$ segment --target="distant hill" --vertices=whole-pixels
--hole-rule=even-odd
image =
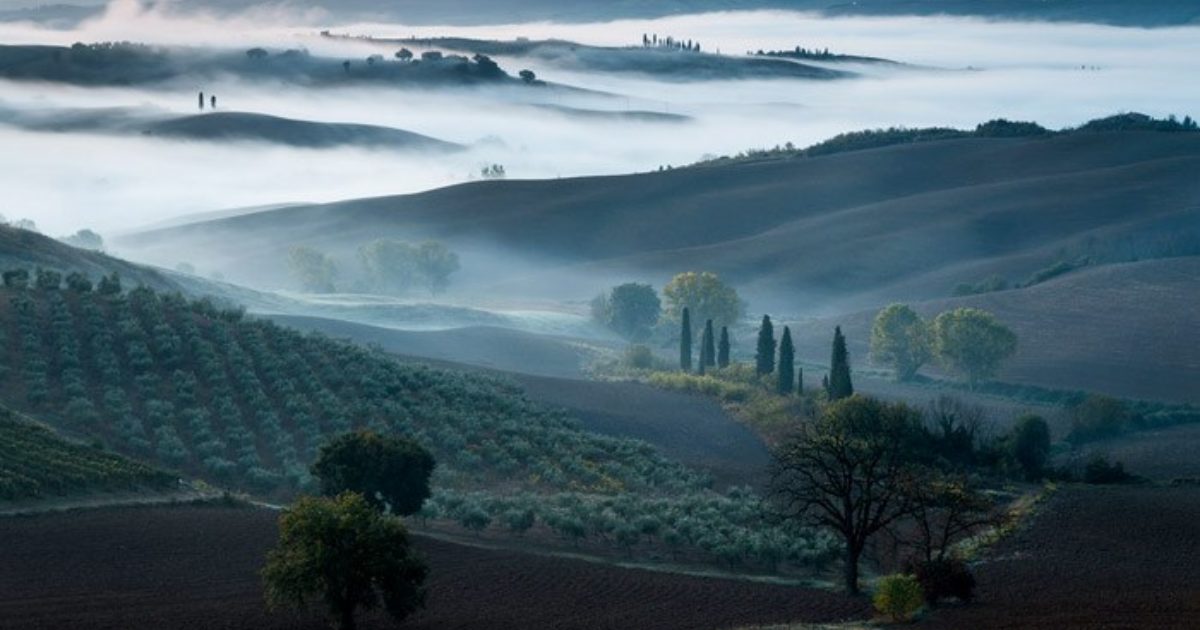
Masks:
[[[606,21],[620,18],[653,17],[710,11],[781,9],[822,12],[831,15],[948,15],[1011,19],[1083,22],[1148,27],[1193,24],[1200,20],[1200,8],[1191,0],[1054,0],[907,0],[624,0],[613,2],[597,2],[593,0],[521,0],[499,3],[482,0],[446,0],[439,2],[404,0],[382,3],[369,0],[300,0],[286,3],[294,7],[322,7],[339,20],[386,19],[412,24],[493,24],[540,20],[577,22],[582,21]],[[35,20],[65,28],[99,12],[92,2],[75,5],[50,5],[33,9],[0,11],[0,20]],[[205,0],[186,4],[188,8],[234,12],[245,9],[246,4],[240,0]]]
[[[141,128],[145,135],[204,140],[234,140],[267,142],[309,148],[323,148],[347,146],[392,150],[459,151],[463,146],[408,131],[373,125],[303,121],[260,114],[236,112],[214,112],[206,114],[182,117],[148,124]]]
[[[661,281],[680,270],[707,269],[723,274],[761,307],[808,314],[843,312],[899,300],[926,300],[949,296],[957,283],[976,282],[994,274],[1019,281],[1068,257],[1086,256],[1100,263],[1190,252],[1200,244],[1200,133],[1124,131],[1007,138],[973,137],[890,146],[817,156],[622,176],[550,180],[477,182],[422,193],[288,208],[131,235],[117,242],[135,257],[154,261],[187,249],[219,252],[229,260],[224,271],[229,278],[287,286],[286,249],[297,242],[349,255],[363,242],[388,235],[407,239],[438,238],[464,250],[463,274],[474,273],[478,281],[463,290],[586,299],[613,277]],[[469,252],[481,243],[522,264],[494,264],[482,253],[473,261]]]

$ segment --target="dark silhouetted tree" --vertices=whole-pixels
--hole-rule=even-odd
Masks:
[[[389,510],[394,514],[408,515],[416,513],[430,494],[429,479],[435,466],[434,457],[416,442],[408,439],[379,435],[369,431],[360,431],[342,435],[322,447],[310,472],[320,480],[321,493],[331,497],[347,491],[360,493],[372,505],[381,510]]]
[[[402,48],[394,54],[395,58],[401,61],[407,62],[412,60],[414,56],[412,51],[406,48]]]
[[[534,83],[536,80],[536,75],[532,70],[524,69],[519,71],[518,75],[525,83],[530,84]]]
[[[690,321],[690,312],[689,308],[685,307],[682,312],[681,319],[680,362],[680,366],[683,371],[691,371],[692,367],[692,333]]]
[[[769,374],[773,372],[775,368],[776,341],[773,330],[773,325],[768,315],[764,315],[759,329],[756,350],[756,372],[761,375]]]
[[[701,359],[701,363],[704,369],[712,368],[716,366],[716,360],[715,337],[713,321],[709,319],[706,320],[704,332],[702,338]]]
[[[1021,469],[1025,477],[1031,481],[1041,478],[1044,472],[1050,449],[1050,434],[1048,425],[1045,420],[1036,415],[1026,414],[1018,418],[1009,438],[1010,453],[1013,459]]]
[[[280,539],[277,546],[269,553],[262,575],[269,604],[273,607],[287,605],[304,607],[314,600],[322,601],[331,619],[342,630],[352,630],[356,627],[355,614],[358,608],[373,609],[380,603],[395,621],[400,622],[421,607],[424,601],[424,582],[429,570],[410,548],[406,529],[400,520],[379,514],[358,494],[348,492],[333,498],[302,497],[279,518]]]
[[[828,380],[828,394],[830,400],[838,400],[852,396],[854,392],[851,375],[848,352],[845,339],[838,325],[835,329],[831,355],[831,365]]]
[[[777,372],[778,379],[777,388],[778,393],[782,395],[791,395],[795,389],[795,383],[794,358],[795,352],[789,326],[785,325],[779,346],[779,354]]]
[[[717,366],[720,368],[728,367],[730,363],[730,340],[727,326],[722,326],[718,345],[717,360]]]

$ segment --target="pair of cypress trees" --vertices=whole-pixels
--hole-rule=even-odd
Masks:
[[[702,335],[698,369],[698,373],[703,374],[710,368],[715,367],[723,368],[729,366],[730,356],[730,343],[727,326],[721,326],[719,343],[714,343],[714,327],[712,319],[708,319],[705,323],[704,330]],[[682,312],[681,323],[680,364],[682,371],[692,371],[692,331],[689,308],[685,307]]]

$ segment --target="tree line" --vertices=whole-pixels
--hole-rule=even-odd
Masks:
[[[347,290],[368,291],[391,295],[405,295],[419,288],[435,295],[442,293],[449,287],[451,276],[461,269],[458,255],[441,242],[429,241],[413,244],[393,239],[376,239],[358,248],[358,278],[346,283],[341,266],[330,256],[310,246],[296,245],[289,249],[287,263],[290,272],[303,291],[319,293],[332,293]]]

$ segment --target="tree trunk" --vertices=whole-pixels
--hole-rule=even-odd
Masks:
[[[851,545],[847,545],[844,570],[844,586],[847,593],[851,595],[859,595],[859,558],[861,554],[861,549],[856,548]]]

